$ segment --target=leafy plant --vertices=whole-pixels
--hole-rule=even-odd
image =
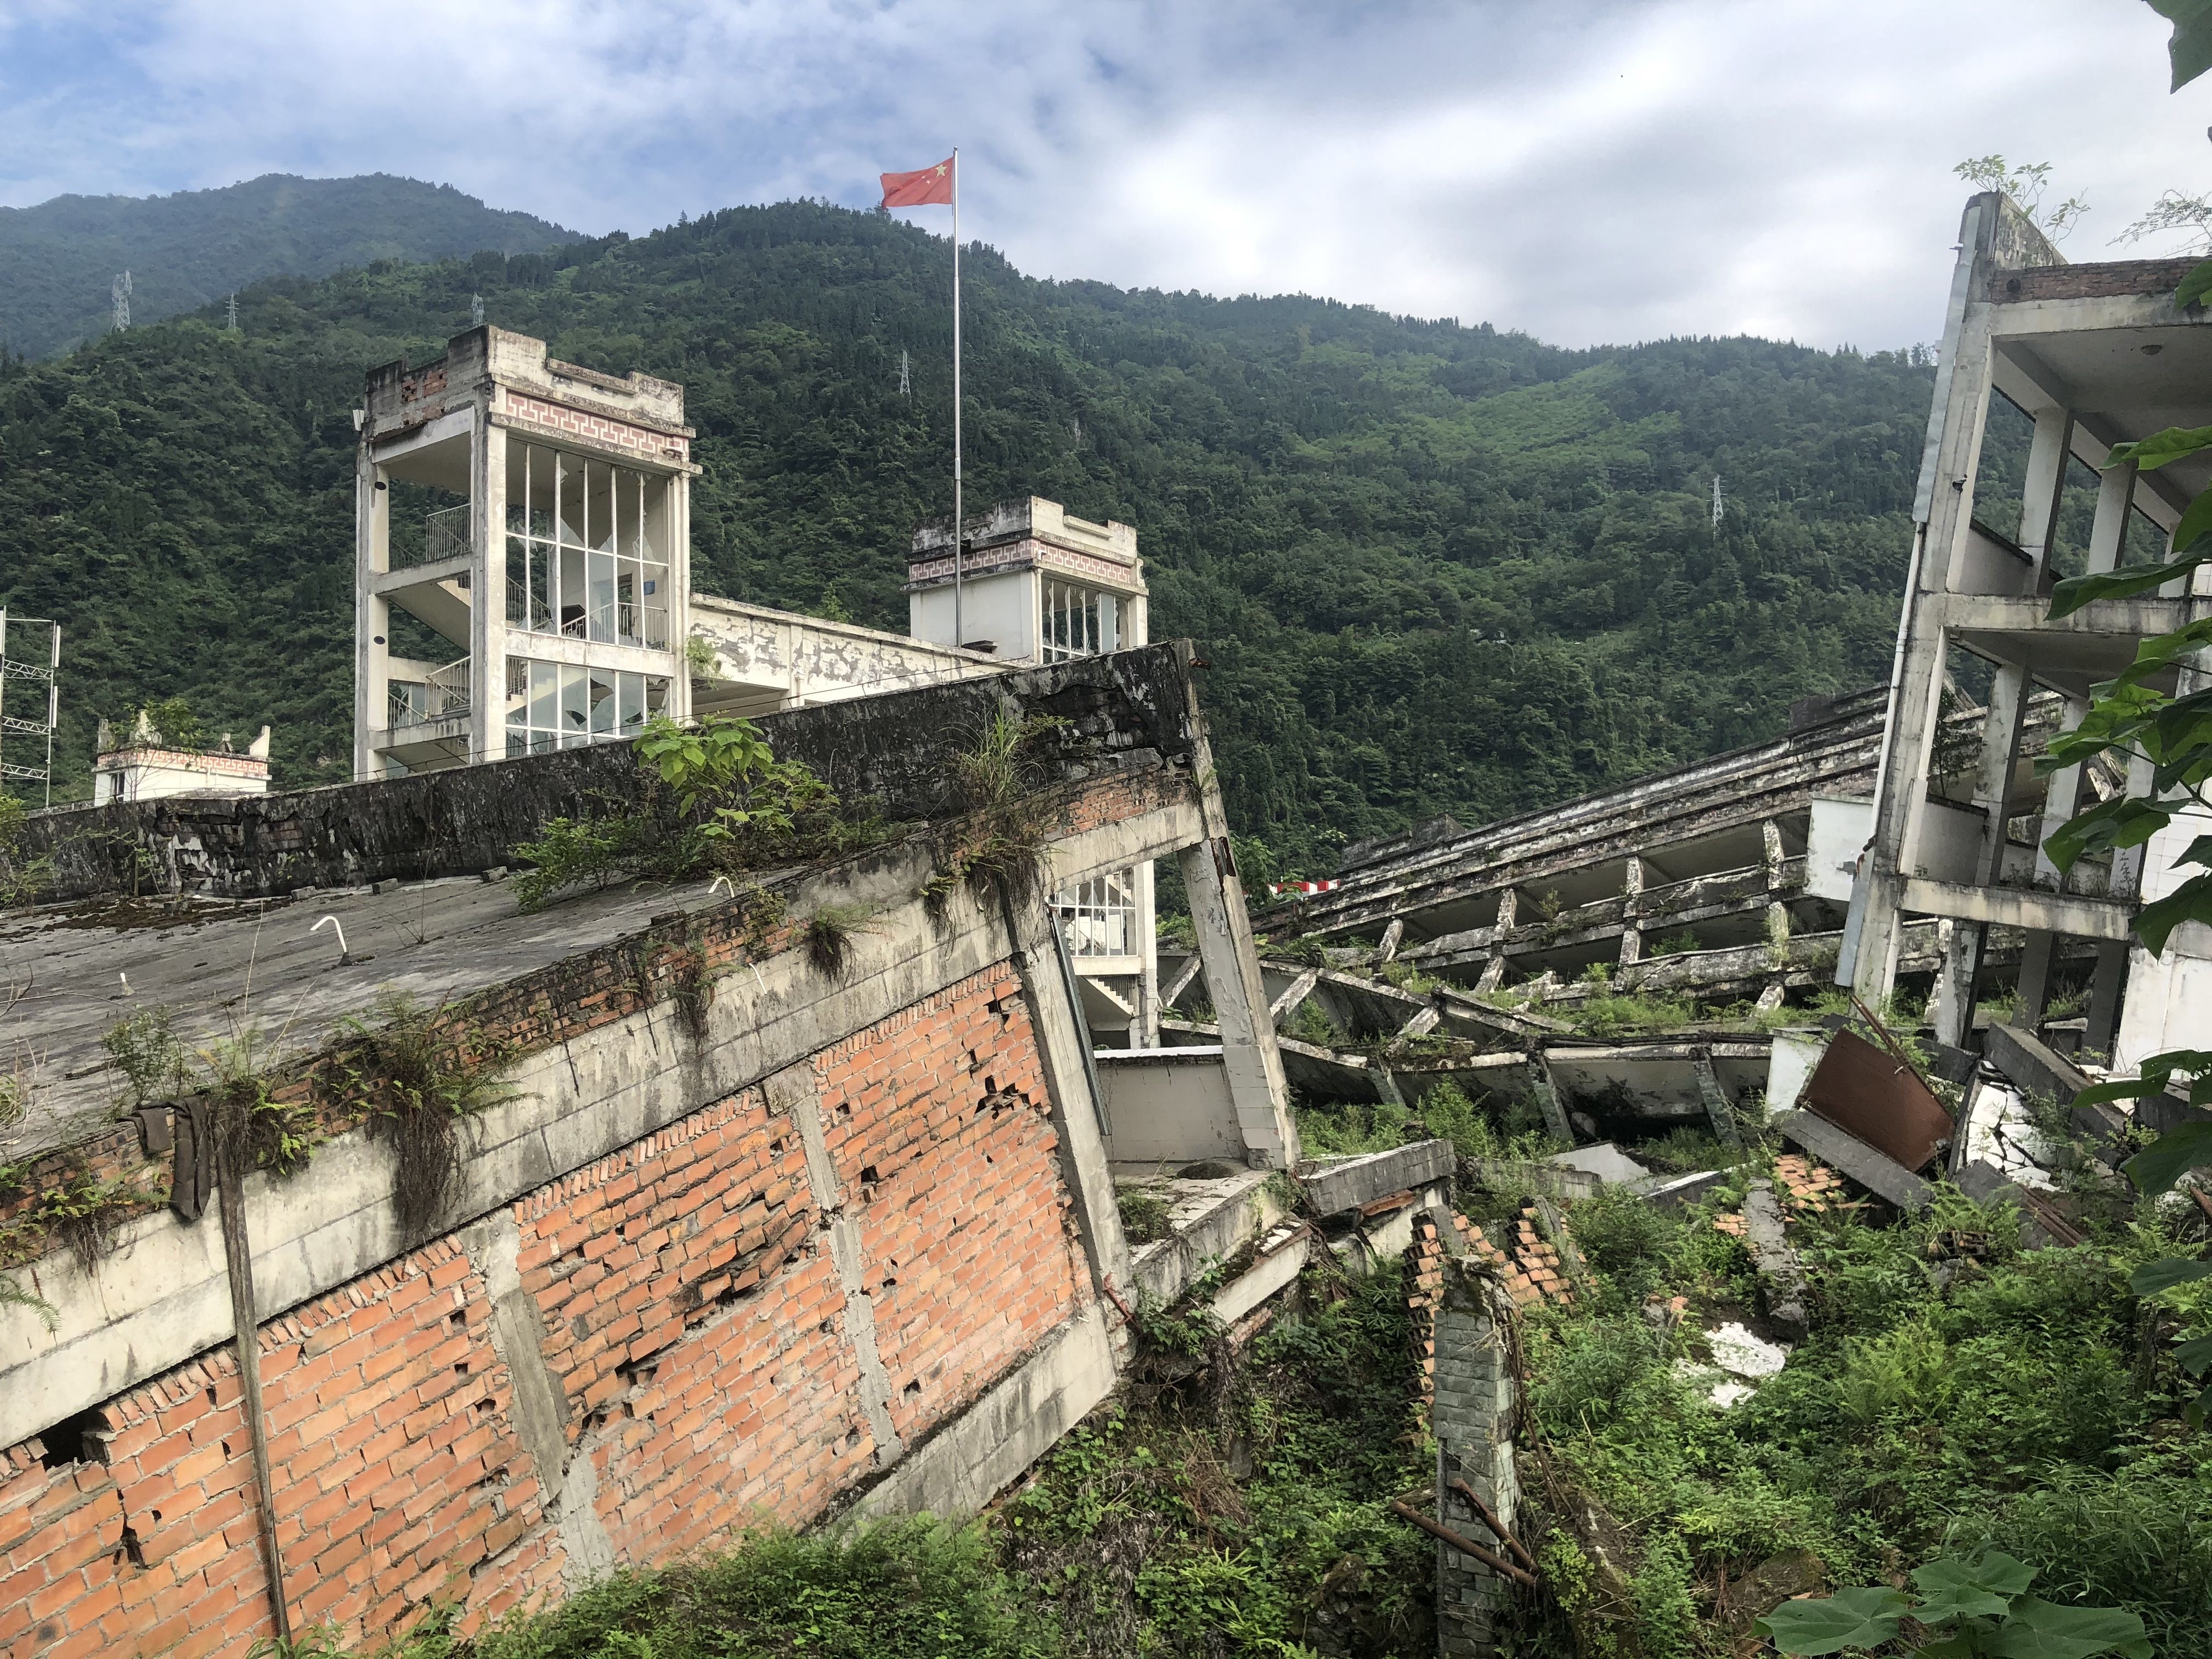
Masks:
[[[1823,1656],[1850,1649],[1872,1650],[1898,1639],[1908,1618],[1930,1632],[1912,1651],[1922,1659],[2088,1659],[2115,1651],[2130,1659],[2150,1659],[2153,1652],[2139,1616],[2119,1609],[2054,1605],[2027,1592],[2036,1574],[2027,1564],[1994,1550],[1969,1561],[1942,1558],[1912,1570],[1918,1601],[1886,1585],[1844,1590],[1831,1597],[1784,1601],[1756,1626],[1786,1655]]]
[[[516,845],[513,855],[530,866],[514,883],[519,907],[532,911],[579,887],[603,888],[623,880],[683,880],[719,872],[733,874],[782,859],[816,856],[878,838],[884,828],[872,817],[845,815],[834,792],[802,764],[777,761],[757,726],[742,719],[712,715],[691,726],[680,726],[664,714],[655,716],[635,743],[639,765],[650,775],[644,799],[637,803],[604,802],[591,817],[551,818],[535,839]]]
[[[136,1106],[162,1099],[183,1086],[186,1071],[187,1051],[175,1033],[173,1011],[166,1006],[136,1009],[103,1033],[100,1042],[129,1085],[128,1104]]]
[[[20,1306],[31,1309],[37,1314],[50,1334],[58,1329],[58,1312],[52,1305],[33,1293],[24,1290],[14,1277],[0,1273],[0,1306]]]
[[[986,720],[969,748],[956,757],[947,805],[955,816],[937,837],[937,872],[922,893],[926,901],[940,912],[954,888],[963,882],[978,893],[995,890],[1012,903],[1022,903],[1042,890],[1046,866],[1046,823],[1042,807],[1034,798],[1044,778],[1035,752],[1039,741],[1066,722],[1055,715],[1018,718],[1001,705]]]

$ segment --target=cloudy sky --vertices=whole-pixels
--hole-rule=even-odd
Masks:
[[[2056,196],[2086,194],[2092,209],[2065,246],[2074,258],[2124,257],[2107,244],[2164,188],[2212,188],[2212,77],[2169,98],[2162,22],[2141,0],[0,0],[0,205],[28,205],[64,191],[140,194],[218,185],[274,170],[325,176],[383,170],[438,181],[589,231],[645,231],[684,212],[804,195],[870,205],[877,172],[963,154],[963,228],[1032,273],[1223,292],[1299,290],[1522,330],[1564,344],[1741,331],[1871,349],[1935,339],[1964,187],[1950,168],[1969,155],[2052,162]]]

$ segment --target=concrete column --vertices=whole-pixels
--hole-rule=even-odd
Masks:
[[[480,404],[476,410],[471,450],[471,513],[472,562],[471,621],[471,760],[483,761],[505,757],[506,745],[504,719],[506,693],[507,583],[505,486],[507,432],[490,424],[489,406]]]
[[[2086,568],[2088,574],[2101,574],[2117,568],[2124,548],[2137,473],[2132,462],[2108,467],[2101,475]]]
[[[2024,483],[2020,544],[2034,560],[2034,580],[2039,586],[2049,568],[2075,422],[2071,410],[2052,404],[2033,410],[2035,424]]]
[[[1790,927],[1788,908],[1779,896],[1783,884],[1785,848],[1779,825],[1771,819],[1761,822],[1763,859],[1769,901],[1766,908],[1765,922],[1768,943],[1778,949],[1787,947]]]
[[[1259,1168],[1293,1167],[1300,1157],[1296,1130],[1289,1114],[1287,1088],[1269,1012],[1270,1006],[1228,837],[1221,833],[1178,853],[1206,982],[1214,1001],[1230,1090],[1250,1162]]]
[[[1838,981],[1848,981],[1869,1006],[1879,1006],[1893,985],[1903,921],[1899,905],[1905,872],[1914,869],[1940,714],[1946,635],[1932,617],[1919,616],[1918,595],[1907,596],[1914,612],[1898,679],[1891,697],[1871,848],[1856,879],[1852,903],[1856,927],[1846,929],[1845,954],[1838,962]]]
[[[690,514],[690,474],[680,471],[670,479],[669,577],[671,588],[669,628],[670,646],[677,659],[667,697],[670,717],[680,722],[691,718],[690,680],[684,653],[689,632],[690,601],[692,586],[690,568],[691,544]],[[796,654],[793,651],[793,706],[798,703]]]
[[[1012,957],[1037,1042],[1067,1190],[1074,1199],[1075,1218],[1094,1276],[1094,1294],[1102,1293],[1107,1278],[1124,1297],[1133,1286],[1129,1249],[1122,1229],[1101,1125],[1103,1115],[1085,1052],[1086,1033],[1061,969],[1048,907],[1042,900],[1020,908],[1002,902],[1002,915],[1012,937]]]
[[[1618,963],[1623,969],[1638,963],[1642,957],[1641,898],[1645,882],[1646,870],[1644,860],[1632,854],[1627,859],[1624,884],[1623,927]]]
[[[354,754],[353,775],[356,781],[368,780],[380,771],[370,746],[372,732],[386,726],[390,614],[389,601],[370,592],[372,578],[387,570],[389,553],[389,492],[381,469],[373,464],[365,442],[356,453],[356,619]]]
[[[2032,682],[2026,670],[2006,664],[1996,671],[1986,717],[1972,803],[1984,813],[1972,880],[1980,886],[1995,885],[2002,872],[2012,789]],[[1954,930],[1951,945],[1939,975],[1936,1033],[1941,1042],[1961,1047],[1971,1024],[1975,986],[1986,942],[1987,927],[1962,925]]]
[[[2083,1042],[2083,1049],[2108,1055],[2112,1053],[2130,946],[2124,941],[2104,941],[2098,946]]]
[[[2083,771],[2078,764],[2051,775],[2047,781],[2045,803],[2039,833],[2035,864],[2035,883],[2055,892],[2064,891],[2065,880],[2043,849],[2047,839],[2074,816],[2078,808]],[[2025,936],[2019,982],[2019,1025],[2031,1030],[2040,1022],[2048,997],[2050,965],[2055,951],[2056,936],[2047,930],[2032,930]],[[2063,702],[2059,729],[2069,732],[2080,726],[2087,707],[2085,698],[2068,696]],[[2100,514],[2106,504],[2100,493]]]
[[[1389,963],[1394,960],[1403,939],[1405,926],[1403,918],[1393,918],[1384,929],[1378,943],[1376,958],[1377,965]]]
[[[1494,992],[1502,983],[1506,967],[1504,937],[1517,924],[1518,890],[1509,887],[1500,895],[1497,917],[1493,926],[1494,941],[1492,953],[1478,980],[1476,989],[1482,992]]]
[[[1464,1480],[1510,1530],[1516,1532],[1519,1491],[1512,1439],[1516,1392],[1501,1319],[1485,1280],[1460,1260],[1445,1259],[1443,1297],[1435,1319],[1432,1429],[1439,1448],[1437,1516],[1450,1530],[1506,1553],[1451,1480]],[[1437,1543],[1437,1653],[1445,1659],[1486,1659],[1498,1651],[1495,1623],[1510,1591],[1491,1566],[1440,1541]]]
[[[1138,933],[1139,950],[1142,962],[1136,1014],[1129,1036],[1132,1048],[1155,1048],[1159,1046],[1160,1006],[1154,865],[1149,859],[1134,866],[1133,884],[1137,907],[1133,924]]]
[[[1856,881],[1837,977],[1876,1006],[1893,988],[1903,923],[1899,903],[1905,874],[1913,869],[1937,722],[1947,639],[1935,596],[1960,586],[1970,540],[1971,506],[1991,384],[1991,343],[1987,311],[1976,306],[1978,278],[1987,264],[1992,223],[1987,205],[1978,199],[1965,217],[1914,511],[1917,532],[1899,634],[1877,787],[1870,851]]]

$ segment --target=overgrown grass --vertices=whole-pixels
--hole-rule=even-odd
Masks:
[[[1313,1100],[1294,1097],[1293,1109],[1304,1148],[1309,1155],[1334,1156],[1372,1152],[1434,1137],[1450,1139],[1462,1158],[1537,1158],[1562,1149],[1546,1132],[1540,1110],[1532,1099],[1519,1099],[1500,1108],[1474,1101],[1455,1083],[1448,1080],[1434,1085],[1422,1097],[1417,1110],[1386,1103]]]
[[[1415,1407],[1416,1388],[1404,1291],[1395,1273],[1350,1281],[1317,1268],[1304,1282],[1304,1310],[1285,1314],[1254,1342],[1242,1367],[1129,1401],[1074,1431],[998,1519],[1004,1562],[1060,1622],[1069,1656],[1287,1656],[1323,1652],[1364,1659],[1432,1650],[1428,1598],[1433,1545],[1388,1512],[1389,1498],[1426,1481],[1431,1468]]]
[[[2138,1612],[2161,1653],[2212,1652],[2212,1446],[2183,1423],[2170,1346],[2142,1340],[2148,1313],[2127,1289],[2127,1271],[2171,1246],[2140,1218],[2076,1249],[2021,1252],[2016,1218],[1947,1193],[1926,1220],[1879,1228],[1849,1214],[1808,1217],[1792,1226],[1811,1278],[1813,1335],[1751,1399],[1723,1413],[1675,1363],[1703,1359],[1698,1333],[1728,1317],[1755,1317],[1748,1259],[1697,1209],[1675,1216],[1607,1193],[1573,1206],[1569,1221],[1595,1280],[1573,1308],[1533,1310],[1525,1326],[1531,1422],[1559,1492],[1578,1493],[1595,1504],[1618,1573],[1606,1579],[1582,1525],[1553,1537],[1586,1638],[1664,1659],[1725,1650],[1741,1635],[1747,1583],[1778,1583],[1797,1552],[1832,1585],[1883,1582],[1905,1565],[1992,1543],[2039,1566],[2040,1594]],[[1964,1231],[1986,1241],[1986,1260],[1936,1262],[1930,1246]],[[2185,1330],[2212,1324],[2212,1296],[2169,1297]],[[1691,1318],[1671,1327],[1645,1311],[1685,1296]]]
[[[1046,1659],[1060,1651],[1050,1626],[1020,1607],[979,1528],[954,1528],[924,1518],[807,1536],[773,1534],[752,1538],[734,1549],[659,1571],[623,1571],[571,1597],[550,1613],[507,1620],[471,1641],[455,1639],[434,1621],[397,1649],[396,1659]],[[292,1648],[298,1659],[347,1652],[331,1639],[310,1635]]]

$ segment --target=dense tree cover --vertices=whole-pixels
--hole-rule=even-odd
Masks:
[[[0,341],[19,354],[39,357],[99,335],[111,326],[110,281],[125,270],[132,274],[131,316],[140,325],[200,307],[246,285],[279,274],[318,276],[381,258],[432,259],[489,248],[509,253],[532,252],[572,240],[574,234],[526,214],[496,210],[452,187],[381,174],[325,179],[270,174],[224,188],[146,198],[64,196],[25,209],[0,208]]]
[[[1221,775],[1237,818],[1290,865],[1323,867],[1342,841],[1449,811],[1470,821],[1532,806],[1776,732],[1793,698],[1879,682],[1888,665],[1931,371],[1913,354],[1827,352],[1740,337],[1567,352],[1496,328],[1408,319],[1310,297],[1225,299],[1029,279],[981,247],[967,262],[969,501],[1035,492],[1138,527],[1154,592],[1154,633],[1199,641]],[[684,381],[704,472],[695,494],[694,572],[702,590],[902,628],[904,557],[913,525],[950,507],[947,244],[885,216],[797,203],[726,211],[645,237],[267,283],[241,295],[242,336],[222,333],[215,308],[0,377],[0,600],[68,626],[68,765],[83,777],[94,715],[183,691],[218,730],[276,722],[278,772],[291,785],[343,776],[349,750],[352,420],[367,367],[435,355],[482,292],[494,323],[547,337],[561,358]],[[1709,514],[1716,471],[1729,501],[1717,532]],[[897,393],[900,352],[912,354],[913,395]]]

